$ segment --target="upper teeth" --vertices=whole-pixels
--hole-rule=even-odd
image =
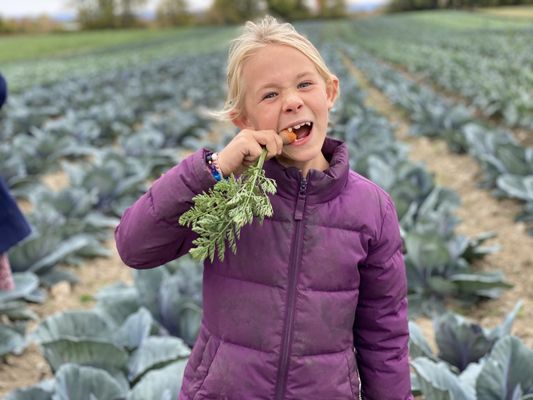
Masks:
[[[298,129],[303,126],[306,125],[310,126],[311,124],[312,123],[308,121],[301,124],[295,125],[293,127],[289,127],[288,130],[290,132],[292,132],[293,129]]]

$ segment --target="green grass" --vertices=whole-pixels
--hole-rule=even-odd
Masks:
[[[89,303],[94,301],[96,299],[90,294],[81,294],[79,298],[80,302],[83,303]]]
[[[461,31],[470,30],[489,29],[494,30],[516,28],[524,27],[531,24],[531,21],[526,20],[506,19],[494,18],[488,14],[462,11],[424,11],[422,12],[417,12],[403,13],[394,15],[395,18],[411,19],[415,22],[419,22],[428,24],[436,28],[443,28],[449,30]]]
[[[488,14],[492,16],[502,17],[517,20],[526,20],[533,21],[533,6],[527,6],[522,6],[495,7],[485,8],[481,8],[476,10],[477,12],[482,13]]]
[[[76,32],[58,33],[43,35],[28,35],[0,36],[0,63],[56,57],[65,57],[83,54],[97,50],[108,50],[129,45],[148,44],[174,38],[178,39],[185,34],[191,31],[191,27],[168,30],[114,30],[83,32]]]
[[[2,58],[2,51],[5,56],[16,51],[13,44],[10,49],[4,49],[2,39],[0,39],[0,71],[8,80],[11,93],[16,93],[34,85],[50,83],[64,79],[90,75],[119,68],[130,68],[134,66],[177,57],[184,55],[216,51],[226,48],[232,38],[236,36],[235,27],[198,27],[168,30],[152,31],[128,31],[88,32],[41,36],[20,36],[20,43],[24,50],[16,54],[20,59]],[[47,41],[47,52],[39,44]],[[84,46],[72,47],[77,43],[89,43]],[[92,42],[84,42],[88,37],[92,38]],[[64,48],[60,47],[64,42]]]

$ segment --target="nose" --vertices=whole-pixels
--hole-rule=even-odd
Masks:
[[[297,111],[302,108],[303,104],[303,102],[301,98],[298,94],[294,92],[290,92],[284,97],[283,111],[288,112],[292,112]]]

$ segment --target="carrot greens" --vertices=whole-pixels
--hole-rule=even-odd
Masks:
[[[266,177],[263,169],[263,165],[268,151],[264,149],[256,164],[251,166],[237,178],[233,174],[227,179],[223,179],[215,184],[207,193],[201,193],[193,198],[194,206],[179,218],[179,224],[189,227],[200,236],[193,241],[194,246],[189,252],[194,259],[202,261],[208,258],[213,262],[216,252],[220,261],[223,261],[227,243],[231,247],[232,253],[237,254],[237,241],[240,237],[240,231],[243,226],[251,223],[255,217],[262,223],[265,217],[272,217],[273,211],[268,195],[276,193],[276,182],[272,179]]]

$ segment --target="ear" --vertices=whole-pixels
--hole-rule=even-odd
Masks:
[[[339,80],[336,75],[332,75],[326,84],[326,93],[328,101],[328,109],[332,108],[335,102],[339,92]]]
[[[251,125],[248,119],[244,113],[238,114],[240,113],[236,110],[230,114],[230,118],[233,124],[242,130],[243,129],[251,128]]]

